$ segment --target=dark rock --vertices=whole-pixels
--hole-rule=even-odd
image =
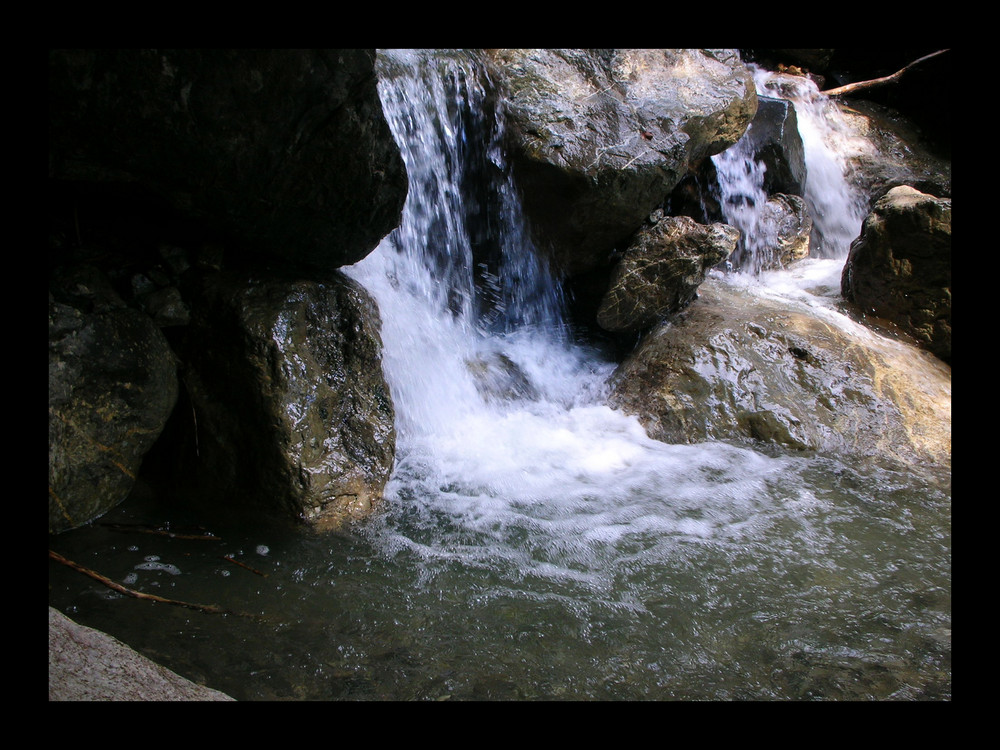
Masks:
[[[740,233],[730,226],[719,223],[708,226],[698,224],[688,217],[668,217],[639,232],[634,243],[624,254],[614,271],[609,288],[597,312],[597,323],[608,332],[636,332],[646,329],[690,303],[695,297],[699,285],[704,281],[707,270],[723,261],[734,251]]]
[[[185,325],[190,321],[190,313],[177,287],[170,286],[150,293],[145,299],[145,305],[154,322],[161,327]]]
[[[799,131],[794,105],[788,100],[759,96],[757,112],[744,137],[748,139],[748,150],[755,160],[762,162],[766,166],[763,188],[769,195],[780,193],[800,196],[804,195],[806,172],[804,149]]]
[[[142,460],[162,431],[177,399],[176,359],[162,333],[144,313],[128,308],[109,290],[110,284],[91,268],[83,268],[58,274],[49,300],[49,533],[58,533],[93,521],[124,500],[134,485]]]
[[[49,55],[49,178],[140,186],[167,200],[172,208],[236,240],[235,245],[293,262],[326,268],[357,262],[398,224],[406,192],[406,176],[401,156],[384,119],[377,93],[373,50],[107,50],[50,50]]]
[[[851,155],[849,162],[852,183],[858,185],[868,197],[870,207],[893,187],[908,186],[937,197],[951,197],[951,161],[933,152],[920,132],[898,113],[886,107],[863,100],[839,107],[855,137],[863,138],[870,146]]]
[[[260,507],[302,518],[323,528],[366,515],[378,501],[393,465],[395,450],[394,408],[381,366],[380,320],[374,301],[357,283],[334,271],[308,278],[261,273],[221,273],[207,277],[192,306],[192,320],[179,347],[184,361],[183,378],[195,417],[190,421],[187,449],[180,452],[181,472],[197,482],[198,491],[221,501]]]
[[[842,295],[863,313],[893,322],[909,334],[921,345],[948,363],[951,358],[951,199],[933,197],[906,186],[894,188],[878,201],[864,223],[861,235],[852,245],[842,276]]]

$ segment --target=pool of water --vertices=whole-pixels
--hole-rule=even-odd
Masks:
[[[118,582],[172,599],[221,606],[241,614],[220,615],[127,597],[54,561],[50,563],[50,604],[83,624],[106,631],[175,671],[243,700],[938,700],[951,698],[950,474],[918,473],[890,467],[850,467],[828,459],[766,456],[719,444],[666,447],[674,474],[634,481],[618,496],[578,494],[551,502],[505,497],[457,482],[429,493],[427,481],[399,478],[377,516],[338,533],[319,534],[281,522],[223,517],[137,497],[94,524],[50,539],[55,551]],[[167,525],[171,531],[209,530],[219,541],[171,538],[115,528],[108,524]],[[421,474],[419,461],[402,473]]]

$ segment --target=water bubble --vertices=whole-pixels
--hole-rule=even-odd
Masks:
[[[147,561],[135,566],[135,570],[147,570],[165,572],[171,575],[178,575],[182,572],[177,566],[167,563],[159,562],[159,556],[150,556],[146,558]]]
[[[267,556],[269,553],[269,546],[261,544],[256,547],[256,553],[261,556]]]

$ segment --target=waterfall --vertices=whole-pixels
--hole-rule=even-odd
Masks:
[[[59,564],[49,571],[50,605],[141,650],[164,655],[164,665],[244,700],[951,700],[950,480],[901,467],[762,447],[756,450],[715,442],[676,446],[649,439],[637,420],[605,406],[605,383],[615,365],[566,335],[559,287],[530,242],[502,149],[503,105],[474,53],[379,51],[379,92],[411,181],[401,226],[361,262],[345,270],[375,296],[382,317],[383,365],[397,413],[397,461],[380,508],[364,521],[326,534],[226,511],[211,514],[212,544],[147,533],[126,537],[102,522],[51,539],[69,559],[98,563],[102,574],[180,602],[212,602],[252,616],[194,617],[187,608],[137,602]],[[713,281],[747,285],[747,299],[766,292],[817,299],[814,270],[843,259],[811,258],[783,272],[713,274]],[[169,509],[124,503],[105,520],[148,528],[203,526],[208,503],[170,500]],[[833,290],[817,312],[836,325]],[[734,159],[751,190],[760,174]]]
[[[813,259],[832,259],[843,263],[851,243],[859,234],[867,210],[864,197],[849,180],[846,158],[852,151],[868,148],[861,140],[853,137],[837,105],[821,94],[813,81],[803,76],[781,75],[750,65],[759,95],[789,100],[794,107],[805,158],[806,176],[803,194],[813,223],[809,256]],[[778,233],[773,214],[765,209],[769,197],[764,188],[766,167],[753,153],[752,124],[746,134],[732,147],[712,158],[717,174],[723,220],[741,231],[741,242],[731,264],[738,270],[755,275],[772,264]]]
[[[636,554],[637,543],[670,553],[659,532],[697,538],[730,533],[774,500],[766,479],[788,462],[718,443],[700,446],[669,445],[649,439],[637,420],[605,406],[606,380],[615,366],[565,335],[558,288],[531,244],[502,152],[502,111],[474,54],[380,51],[380,91],[386,115],[406,162],[411,185],[400,228],[349,272],[376,296],[383,318],[384,366],[397,410],[398,440],[397,466],[385,492],[391,510],[368,525],[386,548],[418,550],[427,565],[460,549],[464,565],[490,564],[496,570],[498,556],[512,566],[510,575],[566,576],[607,583],[615,575],[615,562]],[[497,255],[479,256],[474,239],[482,226],[494,230]],[[488,189],[470,190],[463,179],[471,174],[487,178]]]

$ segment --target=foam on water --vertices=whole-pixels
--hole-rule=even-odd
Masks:
[[[787,99],[794,105],[805,157],[807,175],[804,193],[814,225],[809,257],[845,259],[851,243],[859,234],[866,211],[864,198],[847,177],[847,159],[858,152],[870,149],[870,144],[853,135],[836,103],[821,95],[814,81],[806,77],[782,75],[752,65],[756,87],[761,95]]]
[[[790,463],[726,445],[674,446],[650,440],[637,420],[603,405],[612,364],[567,340],[559,314],[558,283],[547,276],[528,238],[498,144],[484,151],[498,181],[505,230],[500,234],[505,263],[499,265],[496,288],[506,290],[484,306],[478,298],[471,238],[484,210],[454,207],[445,238],[432,232],[442,196],[463,195],[454,167],[472,140],[502,136],[502,112],[492,122],[472,122],[463,108],[470,98],[479,107],[488,97],[481,91],[469,92],[483,78],[468,59],[386,54],[394,72],[405,61],[409,75],[382,75],[380,89],[388,119],[402,150],[412,182],[401,228],[349,272],[377,297],[383,320],[384,366],[397,410],[398,434],[397,467],[385,491],[390,511],[372,525],[386,549],[406,550],[432,560],[457,556],[467,565],[507,560],[520,575],[567,576],[594,581],[610,576],[617,562],[641,548],[667,554],[664,538],[702,540],[734,532],[776,501],[772,483]],[[477,382],[483,371],[472,364],[495,361],[501,355],[530,386],[530,395],[489,399]],[[425,129],[413,138],[417,122]],[[498,329],[498,315],[508,322]]]

